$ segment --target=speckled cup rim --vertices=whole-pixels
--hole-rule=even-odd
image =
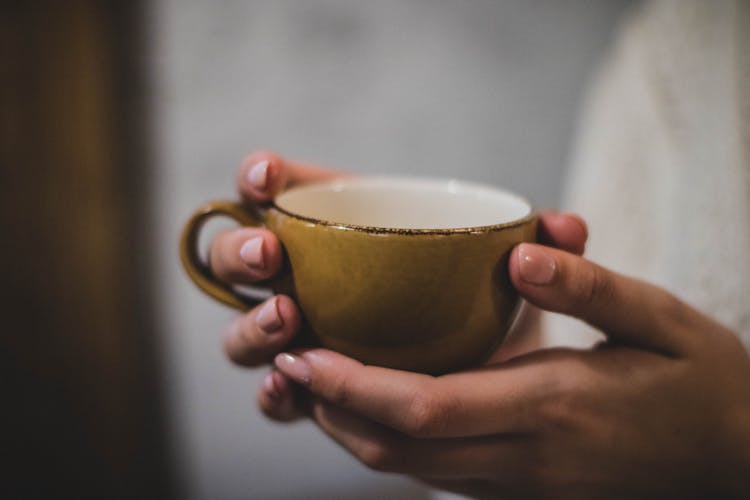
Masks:
[[[531,203],[525,198],[515,193],[489,185],[484,185],[453,179],[388,176],[368,178],[374,180],[401,181],[458,182],[462,184],[486,188],[516,197],[528,206],[530,212],[523,217],[502,223],[480,226],[435,229],[399,228],[361,225],[349,223],[343,223],[304,215],[281,207],[274,198],[270,206],[280,213],[294,219],[319,226],[323,226],[344,231],[353,231],[378,234],[396,234],[408,236],[433,235],[481,234],[491,232],[496,232],[523,225],[535,219],[538,214]],[[332,185],[342,182],[341,180],[323,182],[304,185],[290,190],[304,189],[317,186]]]

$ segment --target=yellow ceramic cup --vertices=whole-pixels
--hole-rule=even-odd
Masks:
[[[199,288],[221,302],[244,311],[258,302],[215,279],[198,254],[198,236],[203,223],[212,216],[225,215],[244,225],[264,226],[275,233],[286,251],[284,272],[268,286],[276,293],[287,293],[297,300],[304,317],[306,342],[333,349],[369,364],[437,374],[472,366],[484,361],[504,338],[519,306],[519,299],[508,278],[507,263],[510,250],[518,243],[535,241],[537,219],[529,203],[515,194],[483,185],[449,180],[380,177],[346,179],[294,188],[278,195],[268,208],[261,209],[227,201],[210,202],[199,209],[187,223],[181,239],[181,258],[187,272]]]

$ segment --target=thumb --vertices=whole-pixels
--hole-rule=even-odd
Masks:
[[[687,352],[697,336],[689,326],[698,313],[661,288],[611,271],[570,253],[535,244],[520,244],[513,250],[509,263],[509,271],[513,285],[526,300],[543,309],[568,315],[581,319],[599,329],[611,339],[615,341],[669,354],[679,354]]]

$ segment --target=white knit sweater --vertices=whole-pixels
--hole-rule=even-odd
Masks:
[[[706,313],[731,327],[750,349],[750,2],[742,0],[657,0],[641,6],[627,18],[607,63],[597,78],[582,120],[580,139],[572,167],[568,192],[569,208],[582,214],[591,226],[587,257],[615,270],[659,284]],[[588,346],[595,337],[578,323],[559,317],[547,317],[548,344]]]

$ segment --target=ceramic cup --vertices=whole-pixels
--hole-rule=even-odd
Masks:
[[[199,256],[198,239],[204,221],[223,214],[246,226],[265,226],[279,238],[285,250],[284,271],[267,285],[274,293],[285,293],[295,298],[303,314],[305,342],[330,348],[369,364],[435,374],[449,372],[480,363],[490,355],[506,335],[520,301],[508,278],[507,263],[510,251],[518,243],[535,241],[537,219],[529,203],[515,194],[488,186],[452,180],[368,177],[339,180],[293,188],[277,196],[269,207],[261,209],[229,201],[210,202],[198,210],[185,226],[181,242],[181,257],[186,271],[199,288],[220,302],[244,311],[258,302],[216,279]]]

